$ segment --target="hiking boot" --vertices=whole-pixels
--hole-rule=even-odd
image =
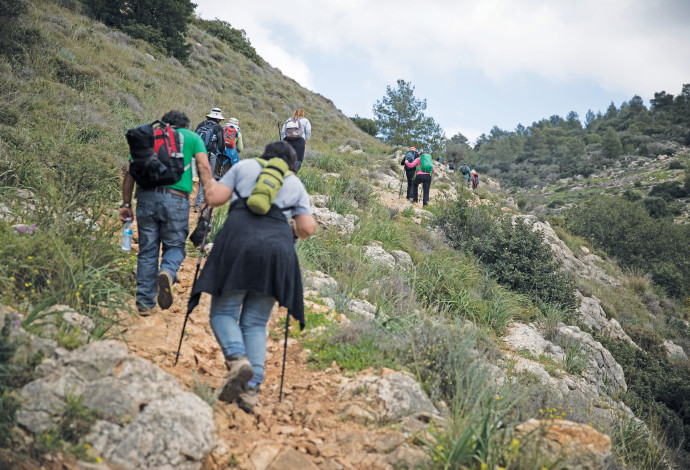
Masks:
[[[168,309],[172,305],[173,299],[172,289],[173,285],[173,277],[169,272],[165,270],[161,270],[158,275],[157,279],[158,291],[157,301],[159,306],[163,309]]]
[[[226,382],[218,398],[222,401],[229,403],[233,403],[237,400],[244,388],[254,375],[254,371],[247,357],[243,355],[230,359],[226,359],[226,366],[229,372],[226,378]]]
[[[139,316],[143,317],[147,317],[152,315],[154,312],[156,307],[149,307],[142,305],[137,305],[137,309]]]
[[[247,384],[239,395],[237,403],[240,408],[247,413],[251,413],[254,407],[258,402],[260,384],[253,386]]]

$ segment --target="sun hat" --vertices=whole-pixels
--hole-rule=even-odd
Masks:
[[[228,120],[228,123],[233,125],[237,127],[239,126],[239,122],[237,118],[236,118],[233,117]]]
[[[222,115],[221,109],[219,108],[213,108],[210,113],[206,115],[207,118],[224,120],[225,119]]]

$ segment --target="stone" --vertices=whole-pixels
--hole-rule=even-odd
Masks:
[[[623,341],[631,345],[636,345],[615,319],[608,320],[599,300],[597,297],[588,297],[584,296],[577,290],[576,295],[580,302],[580,304],[575,313],[581,321],[591,328],[595,332],[599,334],[603,334],[619,341]]]
[[[365,407],[368,412],[372,413],[378,422],[383,423],[399,422],[407,417],[417,415],[423,412],[427,412],[441,420],[440,414],[418,384],[410,374],[403,372],[393,372],[384,376],[366,375],[357,378],[341,386],[338,399],[343,402],[351,401]]]
[[[338,286],[337,281],[321,271],[304,271],[303,276],[303,284],[305,290],[311,289],[319,292],[330,289],[337,289]]]
[[[662,344],[662,348],[665,350],[666,354],[669,359],[678,360],[687,360],[688,358],[682,347],[676,344],[669,340],[665,340]]]
[[[333,229],[342,234],[349,235],[353,233],[356,228],[354,222],[339,214],[331,211],[326,208],[314,207],[313,209],[313,216],[318,227],[325,230]]]
[[[209,405],[193,393],[184,391],[172,376],[147,361],[129,354],[122,344],[110,340],[96,342],[75,350],[56,360],[52,372],[26,385],[20,395],[23,405],[17,414],[17,421],[32,433],[44,432],[54,426],[69,397],[81,396],[81,402],[86,408],[99,410],[99,418],[82,441],[91,445],[94,452],[108,462],[127,468],[146,468],[197,469],[213,447],[213,435],[215,428],[212,411]]]
[[[512,323],[507,326],[508,334],[504,336],[503,341],[516,351],[527,350],[536,358],[543,354],[549,355],[555,360],[562,363],[565,359],[565,355],[562,348],[544,339],[540,332],[531,324],[527,325],[519,323]]]
[[[366,257],[368,257],[371,262],[381,264],[393,268],[396,263],[395,257],[385,251],[381,245],[377,242],[373,242],[363,247],[363,252]]]
[[[365,300],[359,299],[351,299],[348,303],[347,309],[347,313],[350,314],[359,315],[369,319],[373,319],[377,311],[377,307]]]
[[[411,257],[407,252],[400,250],[394,250],[389,253],[395,258],[395,265],[405,268],[413,267],[413,263]]]
[[[539,452],[547,455],[554,460],[559,459],[564,468],[571,470],[596,470],[607,468],[612,457],[611,450],[611,441],[610,437],[595,430],[587,425],[564,420],[541,420],[531,419],[516,426],[517,437],[532,433],[537,435]]]
[[[318,468],[309,458],[290,447],[284,447],[265,470],[293,470],[297,469],[302,470],[318,470]]]

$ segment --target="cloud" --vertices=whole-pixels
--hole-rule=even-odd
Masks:
[[[608,90],[650,95],[662,88],[674,93],[690,76],[690,62],[682,58],[690,56],[687,34],[690,18],[687,5],[681,0],[648,1],[644,0],[582,0],[578,2],[531,0],[516,2],[512,0],[432,0],[422,3],[407,0],[370,2],[363,0],[336,0],[315,5],[305,0],[293,1],[290,8],[275,0],[255,2],[229,2],[198,0],[197,12],[210,19],[209,11],[239,28],[245,29],[253,44],[264,58],[306,87],[313,88],[315,79],[304,58],[314,51],[324,56],[355,58],[368,64],[375,76],[389,84],[402,77],[414,81],[421,74],[450,74],[478,70],[495,83],[514,80],[526,74],[535,74],[551,81],[567,83],[572,80],[587,79]]]

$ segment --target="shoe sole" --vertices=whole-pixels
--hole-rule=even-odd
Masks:
[[[218,398],[220,400],[229,403],[235,402],[243,391],[245,386],[252,378],[254,374],[254,371],[251,364],[247,363],[240,368],[240,369],[232,380],[228,380],[224,386]]]
[[[157,277],[158,293],[157,300],[159,307],[163,309],[167,309],[171,306],[173,301],[172,290],[172,281],[171,277],[164,272],[160,272]]]

